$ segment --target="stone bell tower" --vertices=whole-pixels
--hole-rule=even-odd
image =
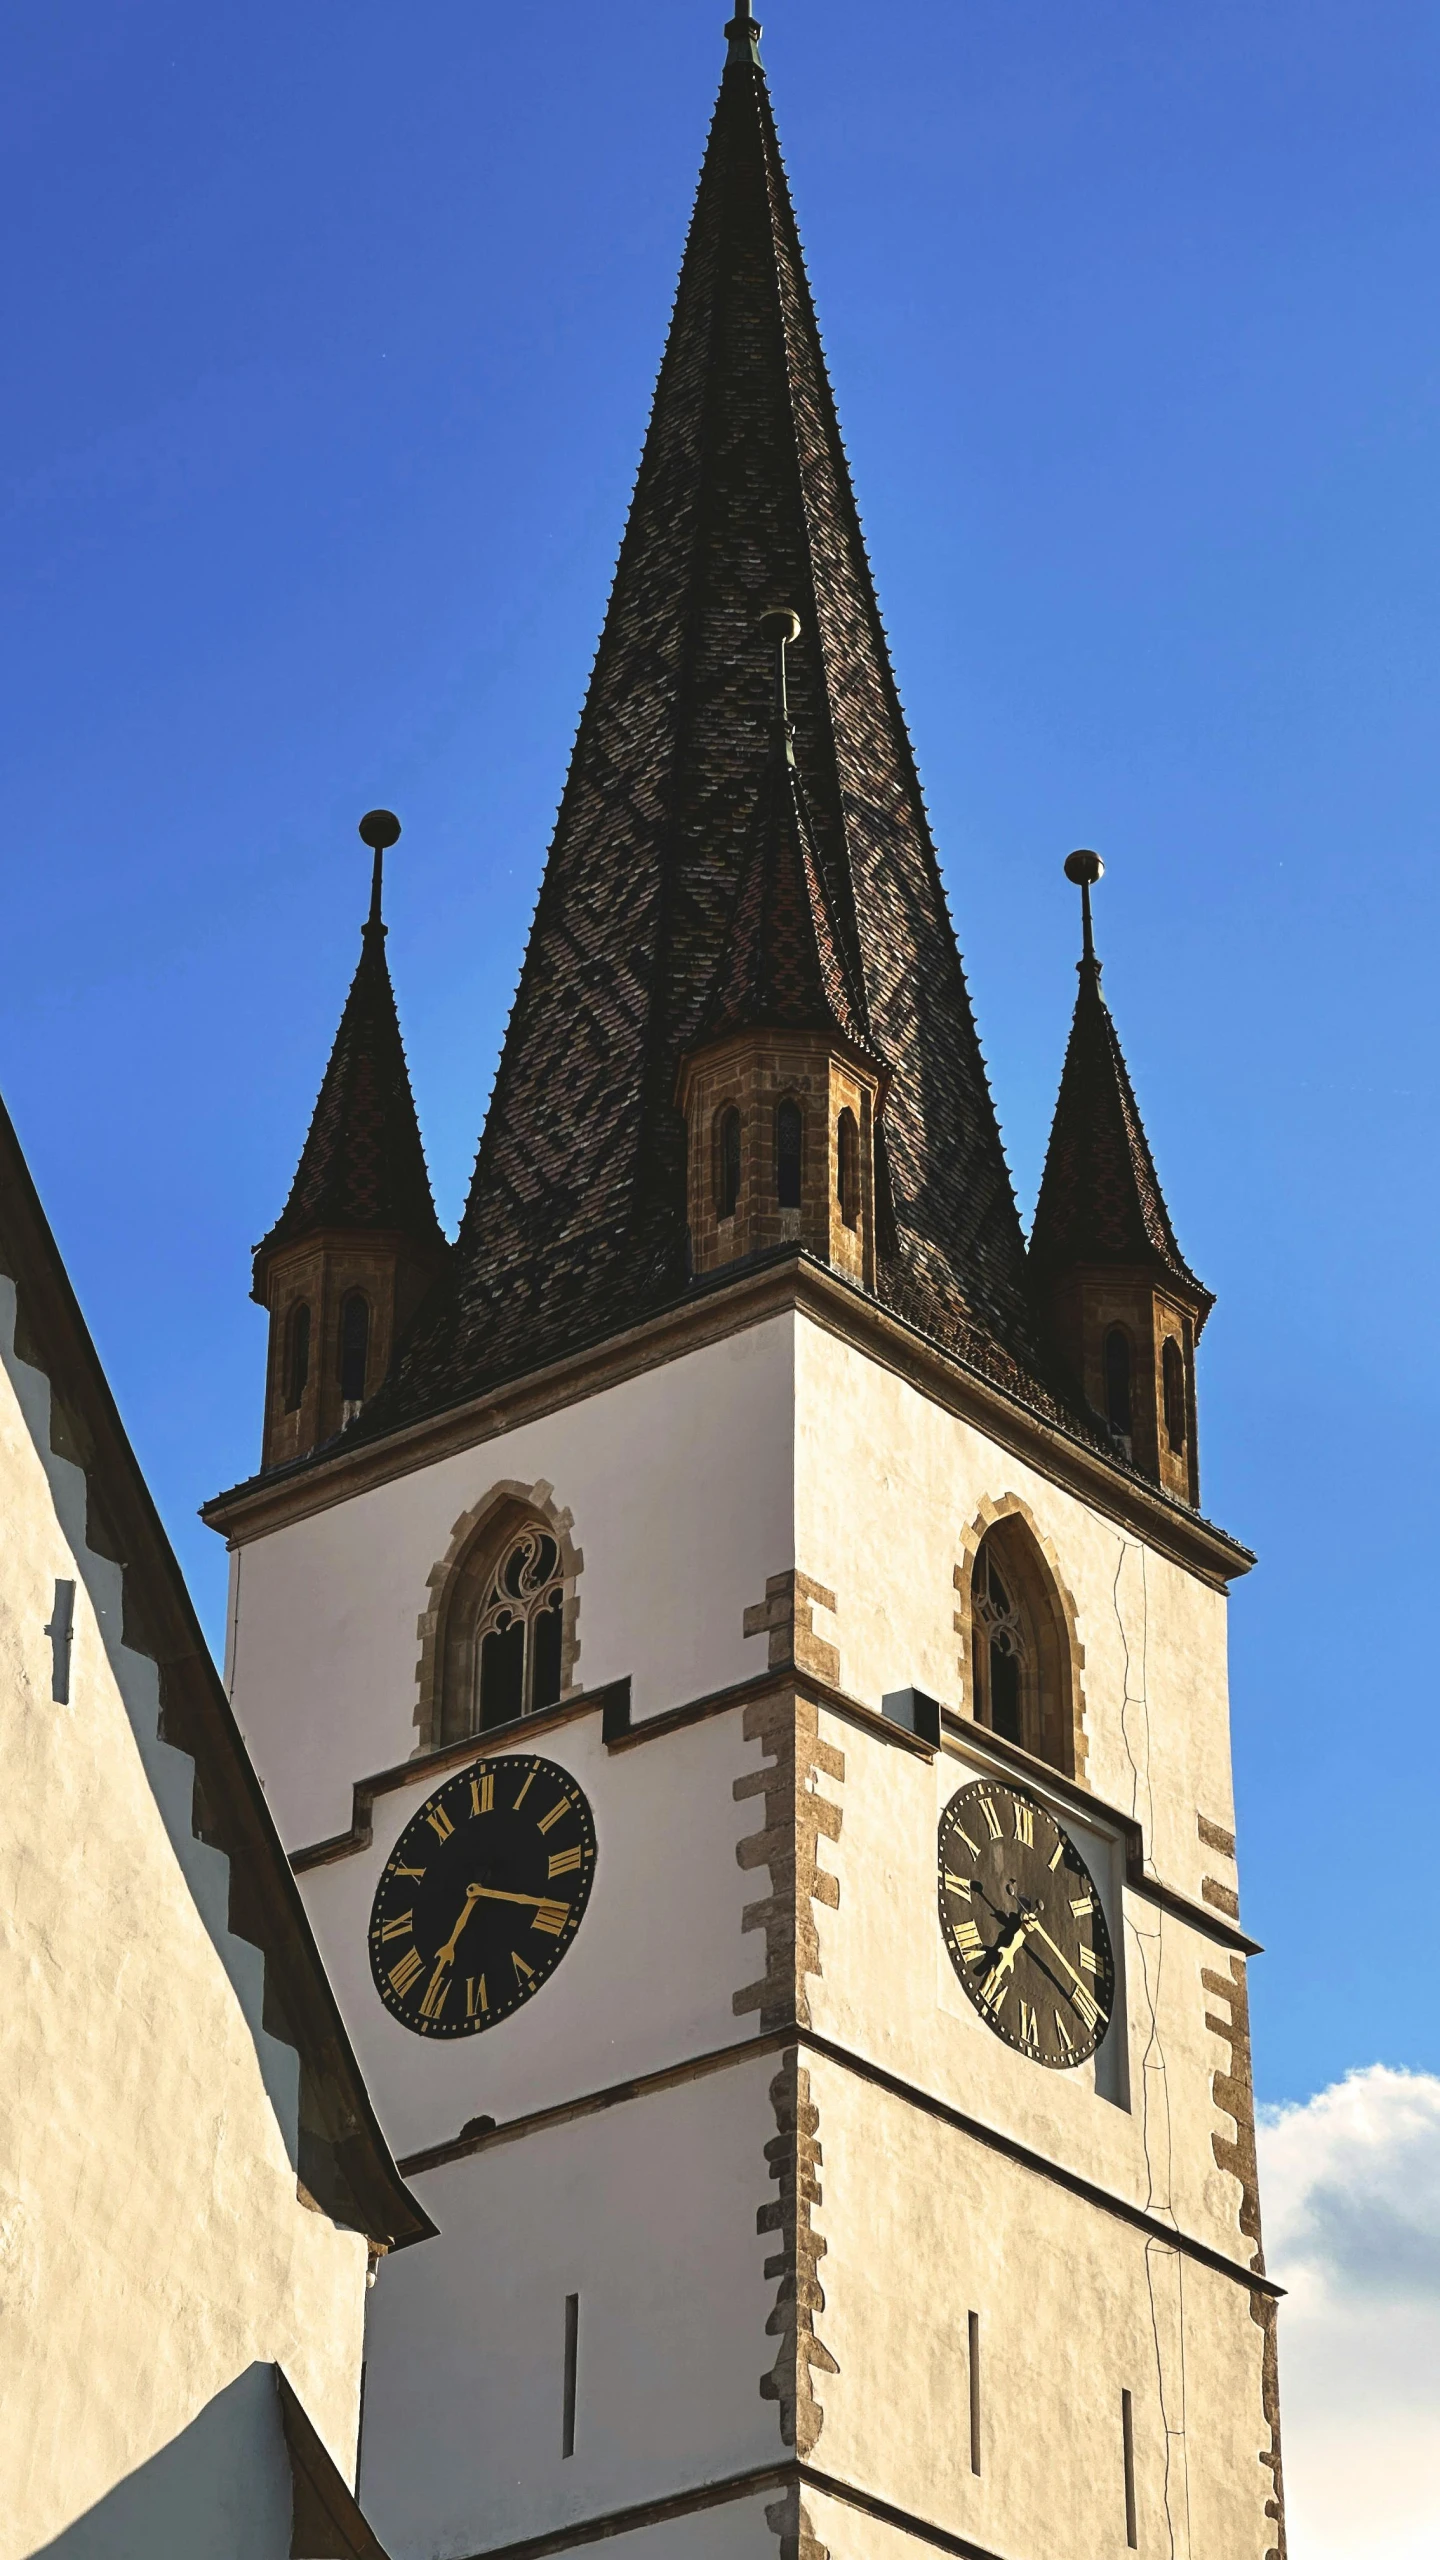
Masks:
[[[1207,1301],[1175,1248],[1089,943],[1034,1247],[1026,1249],[865,551],[749,6],[736,13],[632,505],[457,1244],[358,1414],[337,1431],[333,1317],[363,1247],[417,1291],[441,1258],[379,942],[368,941],[291,1206],[261,1253],[275,1322],[312,1271],[326,1394],[207,1515],[233,1547],[233,1692],[386,2132],[440,2238],[385,2264],[371,2298],[361,2487],[392,2560],[548,2560],[605,2546],[620,2560],[994,2560],[1276,2560],[1282,2549],[1274,2314],[1260,2238],[1225,1666],[1225,1592],[1253,1559],[1197,1509],[1192,1436],[1166,1422],[1167,1345],[1186,1363]],[[386,1150],[362,1159],[351,1056],[384,1068]],[[395,1170],[357,1196],[357,1161]]]

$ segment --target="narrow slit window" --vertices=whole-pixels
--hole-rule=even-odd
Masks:
[[[1165,1427],[1170,1449],[1176,1455],[1183,1454],[1186,1444],[1186,1387],[1185,1364],[1180,1344],[1172,1335],[1164,1341],[1162,1353],[1162,1390]]]
[[[837,1198],[843,1224],[852,1231],[858,1226],[860,1211],[860,1153],[859,1130],[854,1113],[847,1107],[840,1112],[837,1130]]]
[[[285,1352],[285,1410],[294,1413],[300,1408],[308,1381],[310,1362],[311,1316],[308,1304],[302,1302],[293,1307],[287,1321]]]
[[[579,2294],[569,2294],[565,2302],[564,2362],[562,2410],[562,2458],[574,2457],[576,2438],[576,2408],[578,2365],[578,2324]]]
[[[716,1128],[715,1155],[715,1191],[717,1216],[723,1221],[734,1217],[738,1205],[741,1182],[741,1122],[739,1110],[731,1106],[721,1112]]]
[[[803,1119],[800,1108],[792,1099],[780,1102],[776,1112],[776,1176],[778,1205],[785,1209],[800,1209],[802,1202]]]
[[[970,2463],[972,2473],[978,2477],[982,2469],[981,2444],[980,2317],[973,2309],[968,2315],[968,2356]]]
[[[366,1394],[370,1328],[370,1310],[368,1301],[362,1292],[352,1290],[344,1299],[341,1312],[339,1375],[342,1405],[359,1408]]]
[[[1117,1325],[1108,1332],[1104,1346],[1104,1369],[1107,1418],[1114,1430],[1128,1439],[1132,1431],[1131,1345],[1127,1333]]]
[[[1122,2444],[1127,2548],[1138,2549],[1138,2520],[1135,2473],[1133,2401],[1130,2390],[1124,2388],[1121,2395]]]

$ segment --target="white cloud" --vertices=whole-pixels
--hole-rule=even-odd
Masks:
[[[1292,2560],[1440,2560],[1440,2078],[1375,2067],[1357,2072],[1301,2106],[1266,2113],[1259,2134],[1267,2266],[1290,2294],[1281,2311],[1281,2410]]]

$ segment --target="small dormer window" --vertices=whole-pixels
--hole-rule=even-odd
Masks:
[[[837,1199],[843,1224],[852,1231],[858,1226],[860,1210],[860,1152],[859,1129],[854,1113],[847,1107],[840,1112],[837,1130]]]
[[[739,1110],[730,1105],[720,1113],[716,1126],[715,1147],[715,1192],[717,1217],[722,1220],[733,1219],[738,1205],[741,1179],[741,1120]]]
[[[1184,1357],[1180,1345],[1173,1335],[1166,1338],[1162,1352],[1162,1393],[1165,1428],[1170,1450],[1177,1455],[1183,1455],[1186,1444],[1186,1383]]]
[[[291,1309],[286,1325],[284,1372],[284,1402],[287,1413],[300,1410],[308,1380],[310,1363],[311,1317],[309,1304],[301,1302]]]
[[[775,1121],[777,1203],[783,1209],[800,1209],[802,1202],[803,1119],[799,1104],[787,1099],[777,1106]]]
[[[350,1291],[342,1303],[339,1350],[339,1379],[342,1403],[348,1420],[358,1410],[366,1395],[370,1326],[370,1303],[361,1291]]]
[[[1128,1334],[1117,1325],[1107,1333],[1104,1345],[1104,1377],[1107,1418],[1113,1430],[1129,1441],[1132,1430],[1131,1346]]]

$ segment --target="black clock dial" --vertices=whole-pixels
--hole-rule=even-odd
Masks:
[[[475,2034],[495,2025],[534,1996],[568,1951],[588,1900],[597,1861],[594,1825],[589,1804],[571,1775],[540,1757],[508,1755],[473,1762],[459,1771],[428,1799],[402,1833],[379,1881],[370,1922],[370,1958],[376,1989],[390,2012],[416,2034],[446,2038]]]
[[[1036,2062],[1054,2069],[1070,2069],[1093,2055],[1109,2027],[1115,1991],[1113,1954],[1098,1891],[1081,1854],[1046,1806],[1027,1792],[985,1779],[962,1788],[944,1809],[939,1826],[939,1919],[951,1962],[974,2008],[997,2035]]]

